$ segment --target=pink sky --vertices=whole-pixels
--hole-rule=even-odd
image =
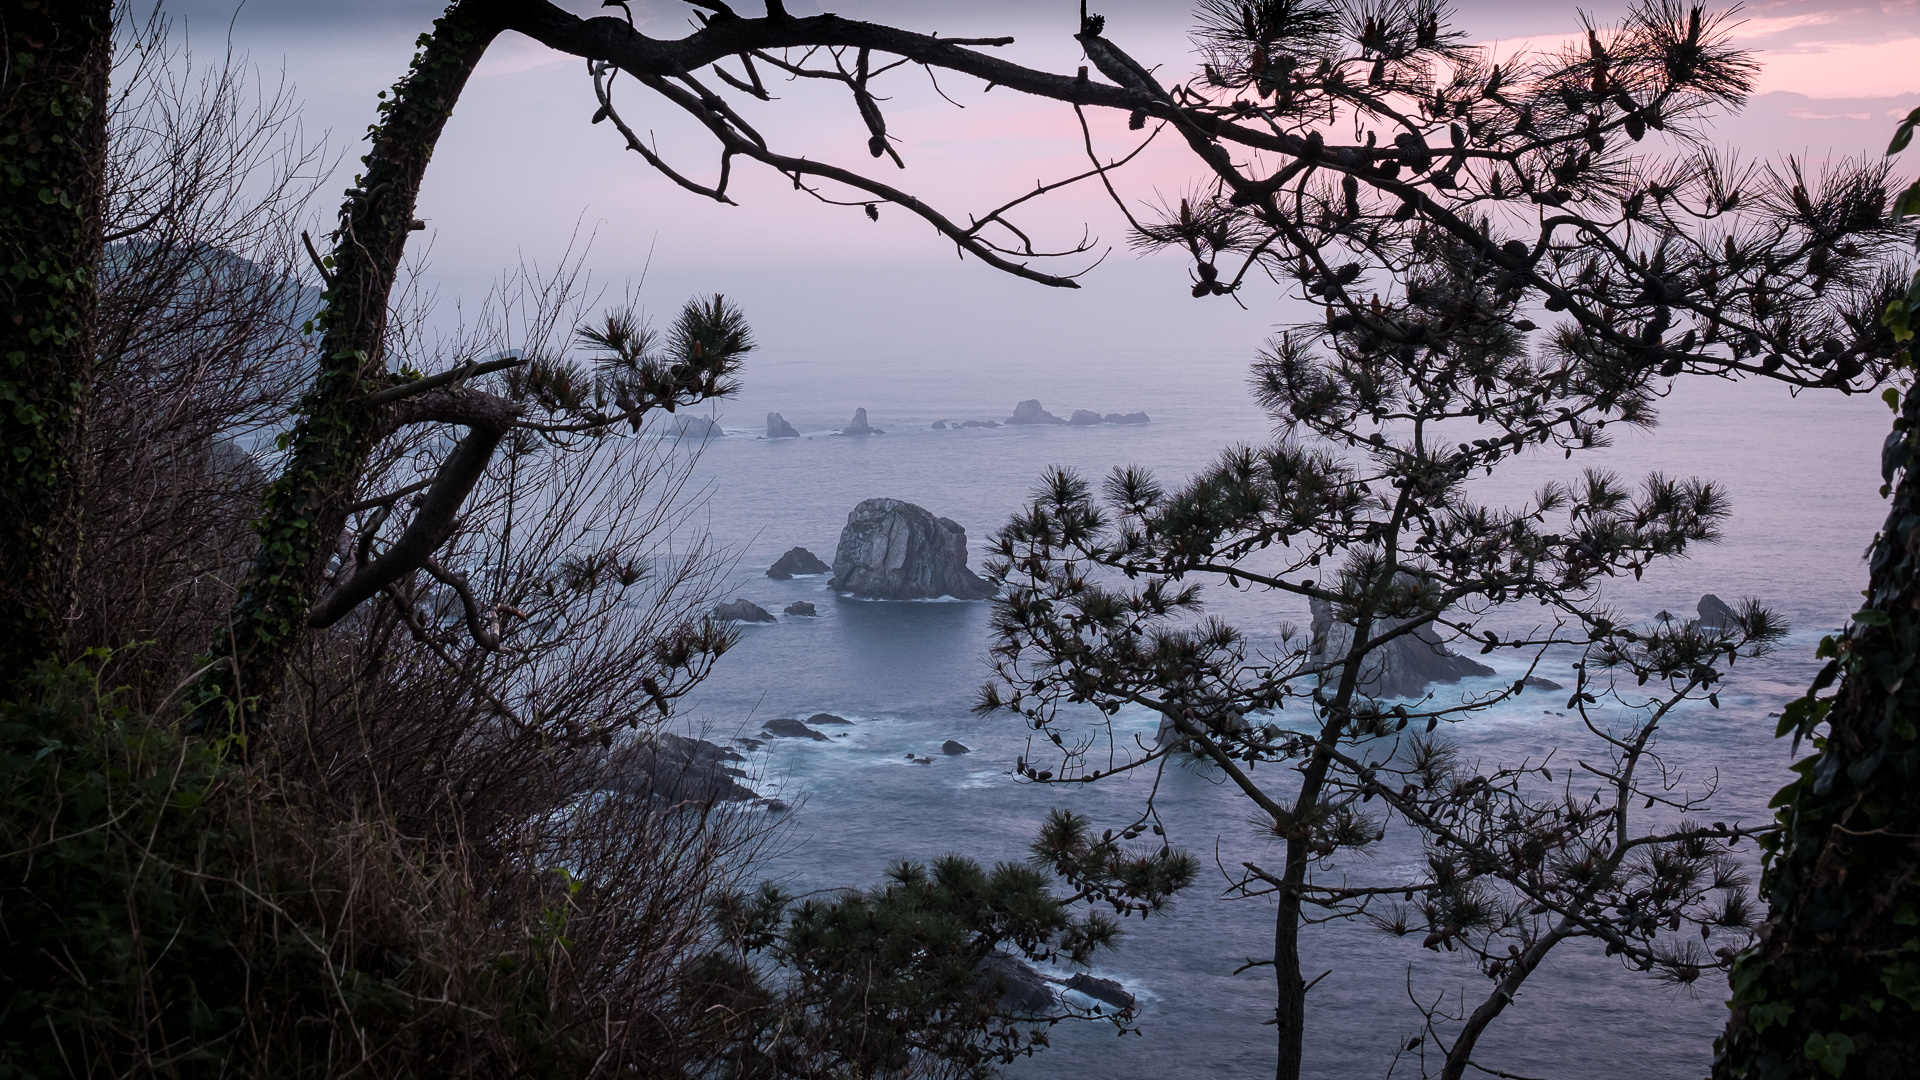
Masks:
[[[765,325],[800,349],[886,348],[903,328],[946,327],[940,347],[964,354],[984,323],[948,312],[990,310],[996,349],[1009,340],[1084,346],[1091,337],[1136,342],[1146,321],[1168,339],[1248,353],[1260,333],[1285,316],[1285,304],[1258,303],[1246,314],[1184,299],[1185,270],[1162,260],[1139,261],[1125,249],[1124,222],[1096,191],[1063,194],[1032,220],[1047,240],[1072,242],[1085,232],[1113,252],[1077,296],[1005,279],[970,261],[963,266],[926,225],[891,207],[873,224],[855,211],[817,205],[756,165],[736,167],[735,208],[704,201],[669,184],[620,146],[610,125],[588,125],[594,103],[580,63],[518,38],[498,43],[467,92],[436,154],[420,207],[432,230],[432,278],[446,297],[478,298],[494,275],[524,257],[551,264],[579,222],[597,235],[592,264],[601,279],[617,284],[638,274],[653,249],[649,292],[663,307],[692,291],[724,289],[747,298]],[[1709,135],[1755,159],[1790,153],[1813,159],[1882,153],[1896,117],[1920,103],[1920,0],[1861,3],[1772,0],[1744,6],[1736,36],[1763,61],[1758,93],[1745,113],[1716,121]],[[950,77],[942,84],[966,109],[939,100],[916,71],[901,71],[886,110],[909,168],[878,167],[863,151],[866,135],[842,89],[814,86],[782,88],[783,100],[750,113],[780,148],[870,169],[961,218],[1084,164],[1072,111]],[[309,128],[329,128],[348,150],[371,118],[375,94],[405,69],[414,36],[432,20],[434,0],[349,0],[317,6],[297,0],[250,0],[233,24],[236,43],[268,70],[284,65],[308,103]],[[924,0],[827,0],[836,13],[949,34],[1012,33],[1010,58],[1064,72],[1084,62],[1072,37],[1078,1],[937,3]],[[1120,0],[1092,7],[1108,15],[1108,36],[1150,64],[1183,71],[1191,62],[1185,5],[1174,0]],[[1454,24],[1504,53],[1553,43],[1580,26],[1574,4],[1466,2]],[[712,176],[711,144],[685,120],[628,95],[636,107],[630,118],[692,175]],[[1125,196],[1136,201],[1178,191],[1196,173],[1184,150],[1169,145],[1120,182]],[[202,52],[226,36],[232,0],[182,0]],[[652,34],[678,34],[690,8],[667,0],[636,0],[634,8]],[[1127,134],[1120,118],[1107,118],[1100,129],[1102,153],[1122,152]],[[1612,0],[1591,9],[1601,22],[1618,17],[1626,5]],[[580,15],[598,14],[600,0],[560,0]],[[812,0],[788,0],[789,9],[804,14]]]

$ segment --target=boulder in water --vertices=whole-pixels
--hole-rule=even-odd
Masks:
[[[972,752],[969,747],[955,740],[945,740],[942,746],[943,753],[949,756],[963,755]]]
[[[1115,413],[1107,413],[1103,419],[1105,423],[1128,425],[1149,424],[1150,420],[1148,416],[1144,411],[1125,414]]]
[[[944,420],[935,420],[930,426],[930,430],[948,430],[948,423]]]
[[[810,725],[852,725],[851,721],[837,715],[822,712],[814,714],[807,719],[806,723]]]
[[[1425,625],[1374,650],[1361,664],[1359,692],[1375,698],[1418,698],[1433,683],[1456,683],[1460,678],[1493,675],[1493,669],[1449,651],[1429,627]],[[1334,620],[1331,603],[1315,598],[1309,602],[1312,614],[1312,645],[1309,660],[1315,664],[1335,663],[1344,658],[1353,644],[1353,625]],[[1376,619],[1372,633],[1377,636],[1388,632],[1400,623],[1391,619]]]
[[[966,534],[963,527],[911,503],[886,497],[861,501],[849,515],[837,547],[830,587],[867,599],[904,600],[950,596],[961,600],[984,599],[995,595],[996,589],[967,568]]]
[[[1102,1004],[1124,1013],[1131,1013],[1136,1003],[1135,997],[1124,989],[1120,983],[1114,980],[1095,977],[1084,973],[1076,973],[1065,984],[1065,990],[1077,992]]]
[[[786,580],[792,577],[829,573],[832,568],[804,547],[794,547],[784,554],[766,571],[766,576],[779,580]]]
[[[784,614],[791,616],[804,617],[817,617],[818,613],[813,603],[802,601],[795,601],[787,606],[784,610]]]
[[[799,438],[799,433],[777,412],[771,412],[767,415],[766,428],[766,438],[770,439],[793,438]]]
[[[1010,425],[1026,425],[1047,424],[1062,425],[1069,422],[1044,410],[1038,399],[1028,399],[1018,403],[1013,415],[1005,422]]]
[[[884,434],[883,430],[870,426],[866,408],[857,408],[852,422],[839,433],[847,436]]]
[[[1017,958],[995,951],[981,959],[974,968],[974,984],[976,991],[996,999],[998,1011],[1011,1016],[1030,1018],[1046,1016],[1056,1011],[1056,995],[1050,982],[1029,964]]]
[[[1698,625],[1700,629],[1708,631],[1739,628],[1740,623],[1739,617],[1732,607],[1713,594],[1709,593],[1702,596],[1697,605]]]
[[[764,723],[762,731],[771,736],[785,738],[807,738],[823,742],[829,741],[826,735],[809,727],[800,721],[792,718],[777,718]]]
[[[1523,683],[1526,688],[1538,689],[1545,691],[1556,691],[1564,689],[1563,685],[1551,680],[1534,676],[1524,678]]]
[[[622,745],[607,755],[606,768],[610,779],[619,789],[644,794],[673,803],[693,802],[702,804],[759,799],[758,794],[735,780],[745,774],[726,763],[746,760],[742,755],[709,742],[662,732]]]
[[[987,420],[989,421],[967,420],[957,425],[962,428],[997,428],[1002,425],[997,421]]]
[[[770,623],[778,621],[773,615],[757,605],[736,597],[734,601],[717,605],[713,610],[713,617],[718,620],[727,621]]]
[[[1099,413],[1083,409],[1075,409],[1068,422],[1071,426],[1090,426],[1102,424],[1104,420]]]

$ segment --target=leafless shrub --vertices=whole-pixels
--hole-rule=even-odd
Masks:
[[[678,972],[709,940],[708,896],[731,889],[768,834],[752,806],[670,798],[621,774],[732,638],[703,617],[726,561],[703,537],[682,528],[703,492],[690,480],[696,452],[637,423],[625,441],[594,427],[513,430],[491,456],[445,545],[335,626],[309,635],[278,722],[230,760],[204,748],[183,750],[217,781],[142,758],[157,813],[207,840],[196,847],[115,819],[110,847],[149,884],[126,904],[130,926],[151,922],[153,897],[211,914],[217,952],[246,959],[218,1031],[102,1012],[73,1067],[92,1075],[157,1075],[196,1055],[249,1075],[508,1076],[681,1075],[702,1053],[675,1012]],[[103,354],[93,398],[85,589],[70,619],[70,646],[111,648],[101,682],[131,689],[120,702],[162,716],[222,618],[251,554],[266,459],[312,372],[307,322],[318,297],[299,224],[324,155],[300,135],[295,103],[284,87],[265,92],[236,60],[199,68],[159,14],[139,23],[125,6],[113,130],[108,260],[102,275]],[[588,304],[581,261],[570,251],[559,273],[512,275],[476,321],[435,337],[418,289],[396,302],[389,350],[409,368],[442,369],[490,352],[558,363]],[[386,520],[404,529],[451,444],[444,423],[398,424],[363,483],[356,531],[337,568],[363,561]],[[162,1004],[167,992],[151,980],[132,996]]]
[[[110,129],[105,261],[100,278],[100,357],[88,420],[90,449],[82,593],[69,621],[72,645],[117,648],[140,641],[157,643],[108,675],[135,684],[149,701],[177,681],[222,614],[252,542],[246,526],[265,480],[251,456],[287,420],[308,367],[302,323],[319,299],[302,265],[298,225],[326,159],[321,147],[304,139],[289,88],[266,86],[231,54],[215,65],[198,64],[158,10],[141,21],[123,4]]]

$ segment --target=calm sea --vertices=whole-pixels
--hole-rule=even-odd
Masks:
[[[1153,359],[1065,367],[1028,354],[909,365],[861,350],[860,358],[803,357],[754,364],[698,468],[713,490],[702,522],[739,556],[730,593],[777,612],[795,599],[814,602],[821,617],[743,627],[741,643],[683,709],[684,723],[716,738],[755,731],[766,719],[828,711],[855,721],[829,744],[778,740],[753,760],[761,789],[792,801],[783,853],[762,870],[799,890],[873,884],[891,860],[958,852],[986,862],[1020,858],[1045,810],[1065,805],[1110,825],[1128,820],[1140,802],[1142,782],[1123,779],[1067,790],[1017,784],[1008,771],[1030,737],[1016,719],[970,716],[970,697],[984,679],[990,608],[983,602],[870,603],[834,598],[821,579],[767,580],[763,569],[790,546],[804,545],[829,562],[848,510],[870,496],[905,498],[966,526],[976,569],[986,541],[1051,464],[1101,474],[1115,464],[1142,463],[1175,480],[1202,466],[1228,443],[1266,439],[1269,425],[1246,395],[1244,359]],[[1890,415],[1878,400],[1818,394],[1792,399],[1778,387],[1696,383],[1669,399],[1660,429],[1569,463],[1557,454],[1518,461],[1482,488],[1486,498],[1518,494],[1592,464],[1635,476],[1652,469],[1714,478],[1730,491],[1736,509],[1723,543],[1611,590],[1607,599],[1631,616],[1690,612],[1702,592],[1763,598],[1790,619],[1795,632],[1776,660],[1737,667],[1716,709],[1691,709],[1667,726],[1663,755],[1690,788],[1718,785],[1716,818],[1756,821],[1786,775],[1787,747],[1771,738],[1769,714],[1807,685],[1814,643],[1853,610],[1866,574],[1860,556],[1880,521],[1876,451]],[[1120,947],[1097,960],[1095,973],[1122,981],[1142,1001],[1141,1037],[1121,1040],[1101,1024],[1063,1024],[1047,1051],[1008,1070],[1015,1077],[1257,1076],[1271,1072],[1271,975],[1233,969],[1270,950],[1271,904],[1223,897],[1222,866],[1280,858],[1249,824],[1248,806],[1206,772],[1173,770],[1159,796],[1172,841],[1200,854],[1207,871],[1168,917],[1129,922]],[[1481,1061],[1514,1075],[1701,1077],[1724,1015],[1724,986],[1714,979],[1690,993],[1667,990],[1586,948],[1563,947],[1485,1038]],[[1420,1021],[1412,999],[1473,1007],[1488,985],[1464,960],[1356,925],[1327,925],[1303,933],[1308,977],[1330,971],[1309,994],[1306,1074],[1316,1077],[1385,1076]],[[1470,757],[1490,763],[1591,750],[1551,694],[1531,694],[1453,729]],[[1003,419],[1029,396],[1063,417],[1075,408],[1151,414],[1146,426],[929,431],[934,419]],[[1261,636],[1307,614],[1263,594],[1217,590],[1210,609]],[[1393,832],[1380,852],[1333,869],[1363,878],[1411,867],[1419,852]],[[777,442],[757,438],[775,409],[806,436]],[[884,436],[832,437],[863,406]],[[1121,728],[1151,733],[1151,718],[1120,714]],[[939,754],[947,738],[972,747],[965,757]],[[1418,1065],[1402,1060],[1393,1075],[1418,1076]],[[1567,682],[1564,658],[1543,673]]]

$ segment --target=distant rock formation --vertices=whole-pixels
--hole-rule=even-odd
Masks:
[[[680,439],[693,438],[702,439],[723,437],[724,432],[720,425],[709,417],[697,416],[679,416],[667,435]]]
[[[718,620],[727,621],[770,623],[778,621],[773,615],[757,605],[743,599],[736,598],[733,602],[717,605],[713,610],[713,617]]]
[[[942,750],[944,754],[951,756],[963,755],[971,752],[971,748],[955,740],[946,740],[942,745]]]
[[[787,580],[795,576],[803,576],[830,572],[831,567],[803,547],[794,547],[781,556],[766,572],[766,576],[778,580]]]
[[[1120,983],[1114,980],[1095,977],[1085,973],[1076,973],[1065,984],[1065,990],[1077,992],[1123,1013],[1131,1013],[1136,1004],[1135,997],[1124,989]]]
[[[1044,410],[1038,399],[1028,399],[1018,403],[1012,416],[1005,422],[1009,425],[1028,425],[1045,424],[1062,425],[1068,422]]]
[[[852,422],[839,433],[847,436],[884,434],[883,430],[871,427],[868,421],[867,410],[863,408],[857,408]]]
[[[1013,415],[1005,422],[1010,425],[1044,425],[1096,426],[1103,424],[1130,425],[1151,423],[1148,415],[1144,412],[1101,414],[1091,410],[1077,409],[1072,412],[1070,419],[1063,419],[1045,410],[1037,399],[1028,399],[1018,404]],[[960,426],[998,426],[990,422],[980,424],[970,421]]]
[[[659,733],[618,747],[606,757],[606,773],[620,790],[644,794],[672,803],[706,803],[757,800],[758,794],[736,780],[746,774],[728,763],[746,761],[745,756],[703,740],[691,739],[667,733]]]
[[[1456,683],[1460,678],[1493,675],[1493,669],[1449,651],[1427,625],[1421,627],[1373,651],[1362,664],[1359,688],[1362,693],[1377,698],[1415,698],[1424,694],[1431,683]],[[1353,625],[1333,620],[1332,604],[1315,598],[1310,601],[1312,640],[1310,661],[1319,665],[1344,658],[1353,643]],[[1388,632],[1399,624],[1390,619],[1375,621],[1374,636]]]
[[[997,428],[1002,425],[997,421],[987,420],[989,421],[967,420],[969,421],[960,422],[958,426],[962,428]]]
[[[944,420],[935,420],[930,426],[930,430],[948,430],[948,423]]]
[[[1709,593],[1702,596],[1697,605],[1698,627],[1703,630],[1737,629],[1740,624],[1739,616],[1732,607],[1713,594]]]
[[[799,438],[799,433],[777,412],[771,412],[767,415],[766,428],[766,438],[770,439],[793,438]]]
[[[964,528],[949,519],[941,518],[918,506],[888,497],[863,500],[849,515],[837,547],[830,587],[867,599],[902,600],[950,596],[964,600],[989,598],[998,591],[967,568],[966,535]]]
[[[834,714],[822,712],[814,714],[807,719],[806,723],[810,725],[851,725],[851,721]]]
[[[800,721],[790,718],[777,718],[763,724],[763,732],[773,737],[788,738],[808,738],[817,741],[825,742],[830,741],[826,735],[809,727]]]
[[[787,606],[784,610],[784,614],[791,616],[806,617],[817,617],[818,613],[813,603],[802,601],[795,601]]]
[[[1546,691],[1555,691],[1564,689],[1563,685],[1551,680],[1531,675],[1523,680],[1523,685],[1527,688],[1539,689]]]

